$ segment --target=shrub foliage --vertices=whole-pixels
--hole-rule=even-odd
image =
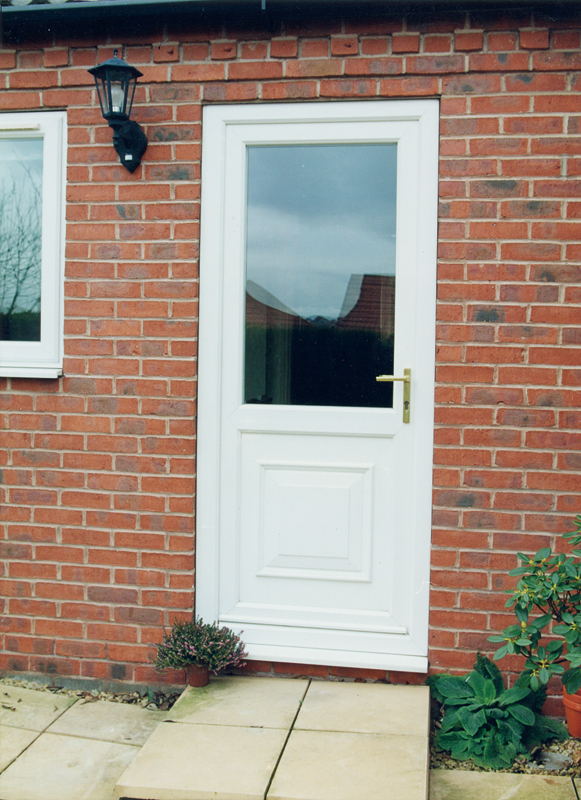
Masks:
[[[225,626],[220,627],[218,623],[207,624],[201,619],[182,622],[176,620],[169,632],[164,630],[163,640],[158,646],[154,667],[158,672],[168,668],[181,669],[193,664],[207,665],[212,673],[216,674],[224,669],[241,666],[246,656],[243,643],[233,631]]]
[[[518,755],[526,754],[529,750],[545,741],[557,738],[567,738],[567,732],[562,724],[541,716],[540,712],[546,693],[544,687],[534,691],[520,680],[511,688],[506,689],[499,670],[490,659],[478,655],[474,670],[466,677],[443,675],[430,676],[427,681],[434,697],[441,705],[443,713],[442,725],[435,737],[435,744],[439,749],[449,752],[454,759],[463,760],[470,759],[478,766],[495,770],[510,768]]]

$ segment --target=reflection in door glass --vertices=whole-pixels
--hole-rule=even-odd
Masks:
[[[40,341],[41,257],[42,222],[41,215],[43,138],[0,138],[0,341]]]
[[[373,144],[339,144],[254,146],[248,147],[246,277],[245,402],[300,405],[392,407],[392,384],[375,382],[375,376],[393,371],[395,286],[396,179],[397,144],[390,143]]]

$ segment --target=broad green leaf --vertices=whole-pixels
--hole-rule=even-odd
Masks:
[[[485,678],[477,671],[472,671],[469,675],[466,680],[473,690],[479,701],[485,702],[484,697]]]
[[[497,650],[493,657],[493,661],[497,661],[501,659],[508,654],[508,646],[506,645]]]
[[[535,724],[535,715],[530,709],[522,705],[516,704],[508,706],[508,712],[516,719],[523,724],[529,726]]]
[[[482,696],[485,704],[489,705],[493,703],[496,699],[497,693],[496,689],[492,680],[488,679],[484,683]]]
[[[500,671],[494,662],[489,658],[478,653],[476,662],[473,668],[477,671],[484,677],[493,681],[497,695],[503,692],[504,688],[503,680]]]
[[[499,706],[506,706],[519,702],[530,694],[530,689],[526,687],[516,685],[505,691],[499,699]]]
[[[563,675],[562,680],[564,686],[569,694],[574,694],[581,689],[581,669],[577,668],[571,668]]]
[[[463,707],[458,710],[458,717],[464,729],[470,736],[474,736],[482,725],[486,724],[486,716],[482,710],[475,713],[468,711],[468,709]]]
[[[437,684],[438,691],[446,698],[454,698],[473,697],[474,693],[472,689],[463,678],[451,676],[442,676],[442,677]]]
[[[556,738],[561,740],[569,738],[568,732],[565,726],[558,720],[539,715],[538,714],[535,728],[538,727],[544,736],[545,741],[552,738]]]
[[[551,675],[550,671],[545,667],[544,666],[540,669],[539,674],[539,679],[541,683],[546,685],[550,679]]]
[[[547,548],[543,548],[536,553],[534,557],[534,561],[540,561],[548,559],[551,555],[551,550],[548,546]]]
[[[458,714],[457,710],[450,712],[446,712],[441,725],[441,731],[445,733],[451,730],[454,726],[459,724]]]
[[[436,740],[438,747],[444,750],[449,751],[455,748],[459,748],[466,750],[468,746],[469,740],[463,731],[456,731],[458,732],[441,733],[437,735]]]
[[[524,729],[523,725],[520,723],[513,717],[509,715],[506,719],[505,723],[509,728],[515,737],[520,740]]]

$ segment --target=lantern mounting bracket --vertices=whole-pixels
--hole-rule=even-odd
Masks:
[[[147,138],[140,125],[136,122],[129,119],[121,122],[109,119],[109,125],[113,130],[113,146],[119,157],[121,163],[129,172],[133,173],[141,163],[141,159],[146,151],[148,143]]]

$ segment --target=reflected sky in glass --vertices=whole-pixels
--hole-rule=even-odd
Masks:
[[[334,320],[347,310],[343,304],[351,275],[395,275],[396,179],[397,145],[388,143],[373,144],[333,144],[254,146],[248,147],[247,276],[247,280],[260,286],[287,308],[304,318],[323,317]]]
[[[26,312],[38,313],[40,308],[42,162],[43,138],[0,138],[0,310],[4,315]]]

